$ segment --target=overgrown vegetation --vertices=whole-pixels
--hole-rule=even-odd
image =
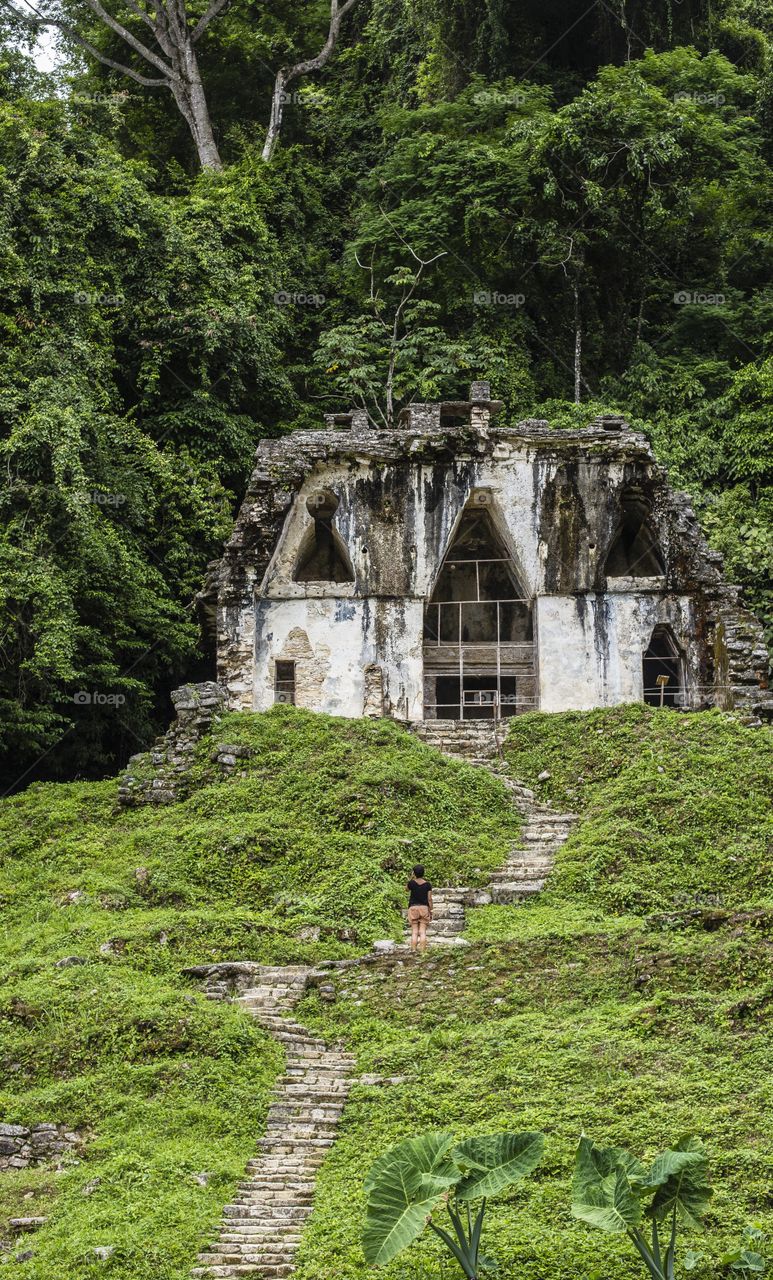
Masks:
[[[362,0],[350,11],[336,56],[285,103],[282,143],[270,167],[261,160],[275,71],[317,51],[329,25],[329,4],[312,5],[220,12],[197,49],[224,172],[199,174],[187,127],[167,91],[142,88],[70,47],[56,77],[40,76],[17,45],[30,34],[0,7],[0,247],[3,259],[0,376],[0,736],[4,788],[38,777],[104,776],[167,719],[169,686],[204,673],[191,602],[244,486],[257,437],[320,424],[322,411],[360,395],[376,417],[385,404],[394,314],[409,291],[392,389],[395,400],[460,397],[473,377],[489,377],[509,423],[529,415],[582,424],[602,408],[624,412],[648,433],[676,483],[692,490],[709,537],[771,625],[771,249],[764,195],[771,185],[773,103],[770,16],[760,0],[628,0],[623,8],[498,0],[475,6],[456,0]],[[72,0],[61,3],[104,56],[125,62],[125,44]],[[150,38],[141,16],[128,6],[139,35]]]
[[[405,873],[419,854],[436,883],[483,883],[518,831],[503,786],[486,772],[446,760],[391,722],[349,722],[278,707],[266,715],[231,715],[200,749],[195,790],[186,802],[158,810],[118,811],[115,783],[38,784],[0,806],[4,917],[1,1114],[9,1122],[67,1121],[87,1136],[84,1163],[0,1177],[5,1217],[43,1213],[49,1224],[14,1247],[35,1255],[15,1268],[27,1280],[82,1280],[96,1275],[124,1280],[182,1280],[255,1146],[281,1056],[273,1043],[239,1010],[207,1003],[181,975],[185,965],[214,959],[307,960],[358,955],[375,936],[396,935]],[[521,717],[510,727],[508,766],[557,805],[580,810],[582,821],[563,851],[551,889],[530,907],[480,907],[471,914],[468,949],[344,973],[332,1007],[308,996],[301,1016],[356,1049],[361,1070],[405,1081],[355,1087],[337,1144],[322,1172],[315,1214],[306,1233],[298,1280],[362,1280],[363,1177],[388,1146],[419,1130],[447,1128],[461,1137],[516,1129],[546,1131],[548,1154],[527,1185],[496,1200],[489,1208],[485,1250],[525,1277],[628,1276],[631,1261],[615,1239],[599,1237],[571,1219],[569,1187],[578,1134],[653,1156],[682,1132],[697,1132],[706,1144],[716,1189],[703,1238],[687,1233],[697,1280],[718,1280],[748,1226],[773,1227],[770,1193],[771,837],[771,737],[720,713],[693,715],[630,706],[602,712]],[[440,1257],[425,1241],[383,1270],[384,1279],[440,1277]],[[219,780],[211,757],[216,740],[252,746],[245,776]],[[105,1261],[91,1251],[112,1245],[116,1251]]]
[[[360,1234],[365,1206],[362,1181],[373,1160],[406,1134],[442,1128],[464,1135],[518,1128],[546,1131],[546,1158],[526,1185],[489,1206],[486,1247],[507,1274],[564,1280],[599,1274],[618,1280],[631,1274],[630,1243],[624,1238],[598,1236],[572,1218],[570,1187],[578,1137],[583,1131],[599,1145],[626,1147],[649,1161],[681,1133],[697,1133],[706,1144],[715,1192],[702,1234],[689,1229],[676,1254],[676,1275],[689,1266],[699,1280],[721,1280],[747,1226],[772,1226],[770,1084],[773,932],[771,846],[772,737],[718,713],[697,716],[629,706],[608,711],[525,716],[513,722],[507,749],[508,767],[554,803],[580,811],[581,821],[562,852],[550,889],[531,906],[477,908],[466,931],[473,944],[463,952],[433,952],[422,962],[343,977],[333,1007],[308,997],[302,1016],[326,1034],[356,1044],[361,1068],[394,1082],[355,1090],[346,1112],[341,1136],[321,1175],[316,1211],[306,1235],[299,1279],[365,1280]],[[427,1240],[381,1272],[387,1280],[443,1277],[441,1252]]]
[[[34,1249],[34,1257],[14,1268],[28,1280],[82,1280],[94,1276],[139,1280],[183,1280],[256,1144],[282,1054],[246,1013],[207,1002],[181,974],[185,965],[223,958],[290,961],[359,953],[375,938],[400,931],[401,888],[419,851],[441,878],[485,880],[485,871],[500,862],[517,828],[502,784],[482,772],[446,760],[391,723],[345,722],[279,707],[265,716],[228,716],[220,739],[253,747],[247,777],[213,781],[212,739],[202,743],[196,791],[187,802],[166,808],[125,813],[116,808],[116,783],[38,784],[0,806],[4,935],[0,971],[0,1115],[5,1123],[62,1122],[82,1130],[87,1141],[83,1164],[0,1175],[0,1237],[10,1216],[49,1215],[45,1229],[15,1245],[13,1255]],[[114,1248],[106,1261],[93,1251]]]

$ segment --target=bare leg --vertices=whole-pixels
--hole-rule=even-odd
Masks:
[[[422,951],[426,950],[427,944],[427,921],[423,919],[418,923],[419,935],[419,949]]]
[[[419,939],[420,927],[419,922],[413,921],[411,924],[411,950],[415,952]]]

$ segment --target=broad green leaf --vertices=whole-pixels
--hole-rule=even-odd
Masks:
[[[580,1141],[576,1158],[572,1189],[572,1215],[602,1229],[612,1232],[621,1232],[638,1225],[642,1215],[641,1205],[630,1179],[642,1175],[642,1168],[629,1153],[617,1148],[599,1148],[584,1136]]]
[[[699,1227],[713,1192],[708,1181],[708,1159],[700,1143],[696,1138],[686,1137],[677,1144],[675,1150],[664,1153],[654,1164],[650,1173],[657,1169],[657,1176],[662,1177],[648,1212],[659,1221],[668,1217],[675,1211],[688,1225]]]
[[[369,1264],[381,1265],[389,1261],[416,1239],[423,1229],[428,1217],[444,1193],[460,1179],[461,1171],[448,1154],[454,1136],[446,1133],[435,1133],[407,1139],[393,1147],[375,1162],[364,1183],[368,1198],[363,1244],[366,1259]]]
[[[730,1261],[731,1269],[735,1271],[752,1272],[756,1274],[763,1274],[767,1269],[767,1261],[762,1255],[755,1251],[745,1250],[741,1250]],[[723,1262],[727,1259],[722,1258]]]
[[[543,1134],[535,1132],[520,1133],[503,1133],[470,1138],[457,1145],[452,1152],[453,1158],[468,1170],[456,1189],[457,1198],[465,1200],[496,1195],[501,1190],[531,1173],[542,1157],[545,1139]]]

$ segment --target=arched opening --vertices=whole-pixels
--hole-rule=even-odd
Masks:
[[[328,490],[312,495],[307,502],[307,509],[313,518],[313,524],[307,531],[302,541],[293,580],[300,583],[311,582],[349,583],[354,581],[353,568],[344,544],[334,525],[334,519],[338,504],[338,498]]]
[[[685,699],[684,674],[684,665],[681,653],[670,627],[663,625],[659,625],[654,628],[648,647],[642,657],[643,685],[643,694],[645,703],[654,706],[676,707],[684,705]]]
[[[519,580],[513,559],[496,527],[484,493],[463,514],[439,572],[432,595],[425,608],[424,639],[425,681],[425,714],[432,718],[459,719],[493,719],[510,716],[534,706],[535,695],[532,606]]]
[[[657,539],[652,529],[649,505],[639,494],[629,492],[623,496],[620,522],[607,557],[605,571],[607,578],[631,577],[642,578],[662,576],[665,572],[665,561]]]

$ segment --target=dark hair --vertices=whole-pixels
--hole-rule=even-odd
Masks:
[[[418,864],[413,867],[413,873],[416,877],[420,878],[424,878],[424,867],[422,864]]]

